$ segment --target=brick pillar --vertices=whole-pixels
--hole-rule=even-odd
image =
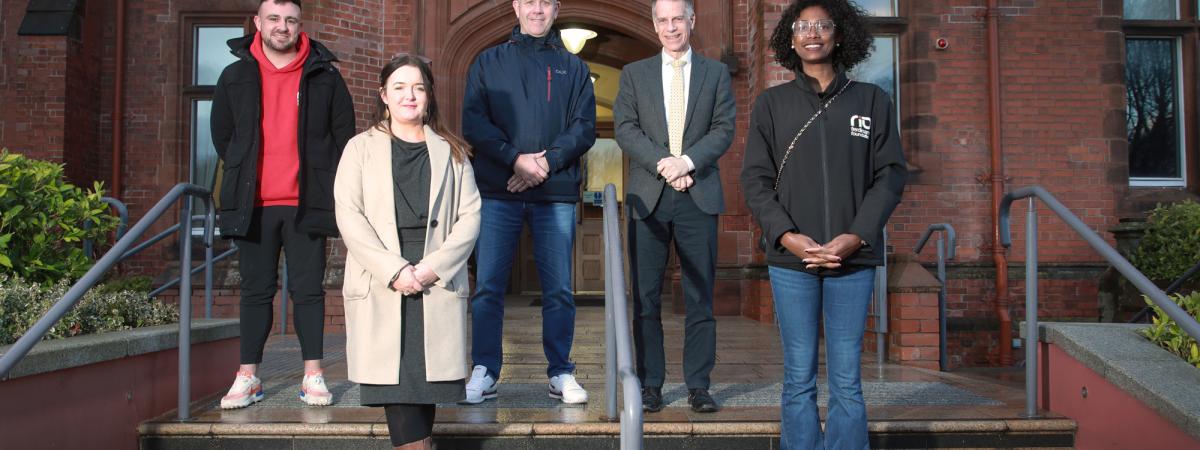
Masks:
[[[908,255],[895,255],[895,261],[889,266],[888,281],[888,317],[889,331],[887,339],[887,348],[888,360],[896,363],[937,370],[939,354],[938,294],[941,284],[931,273]]]

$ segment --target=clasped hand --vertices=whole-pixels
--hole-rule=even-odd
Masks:
[[[809,237],[803,234],[788,232],[779,241],[788,251],[802,259],[808,269],[815,269],[819,268],[832,269],[840,268],[844,259],[856,252],[861,246],[861,239],[856,235],[847,233],[838,236],[829,242],[823,245],[817,243]]]
[[[689,175],[690,169],[686,161],[681,157],[672,156],[661,159],[657,164],[656,170],[666,181],[674,189],[681,192],[685,191],[694,184],[694,179]]]
[[[549,164],[545,156],[545,150],[537,153],[525,154],[519,155],[513,165],[514,175],[508,180],[507,187],[508,191],[514,193],[522,192],[540,184],[549,178],[550,172]]]
[[[400,272],[400,274],[392,284],[392,288],[404,295],[413,295],[422,292],[432,286],[439,278],[434,272],[427,267],[421,264],[417,264],[416,266],[412,265],[405,266]]]

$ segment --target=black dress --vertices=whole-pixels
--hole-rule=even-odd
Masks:
[[[426,380],[426,371],[423,330],[423,306],[422,295],[403,296],[400,303],[402,327],[401,358],[399,383],[394,385],[361,384],[361,403],[366,406],[379,406],[391,404],[424,404],[453,403],[465,397],[464,381],[430,382]],[[392,139],[392,174],[397,226],[402,248],[402,256],[413,265],[419,262],[424,253],[431,175],[429,156],[425,142],[412,143]]]

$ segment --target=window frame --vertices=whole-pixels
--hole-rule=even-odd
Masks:
[[[1200,88],[1196,66],[1200,58],[1197,54],[1200,36],[1200,1],[1176,0],[1178,19],[1122,19],[1122,26],[1123,68],[1128,57],[1127,39],[1155,39],[1174,38],[1176,43],[1176,56],[1178,60],[1176,78],[1179,116],[1177,120],[1179,137],[1179,177],[1166,178],[1156,177],[1136,177],[1127,174],[1127,184],[1132,189],[1151,189],[1158,188],[1196,190],[1200,185],[1200,153],[1198,143],[1200,125],[1190,123],[1192,117],[1198,117],[1196,108],[1200,100]],[[1128,158],[1125,163],[1129,169]]]
[[[214,195],[214,207],[219,207],[218,193],[223,163],[218,160],[213,179],[203,181],[194,179],[194,168],[193,141],[195,134],[204,130],[196,130],[195,113],[199,101],[212,100],[216,85],[195,85],[197,49],[196,42],[199,28],[212,27],[242,28],[244,35],[255,31],[251,15],[245,12],[206,12],[204,13],[182,13],[180,17],[179,42],[179,88],[178,103],[179,119],[177,128],[179,161],[176,178],[211,188]],[[193,235],[203,234],[203,227],[192,227]],[[204,214],[204,205],[194,205],[197,214]]]

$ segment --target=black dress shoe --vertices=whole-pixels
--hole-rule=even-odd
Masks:
[[[661,390],[661,387],[647,387],[642,389],[642,394],[643,410],[647,412],[659,412],[663,407],[663,402]]]
[[[718,411],[718,406],[713,398],[712,398],[707,389],[700,388],[698,389],[689,389],[688,401],[693,411],[704,413],[710,413]]]

